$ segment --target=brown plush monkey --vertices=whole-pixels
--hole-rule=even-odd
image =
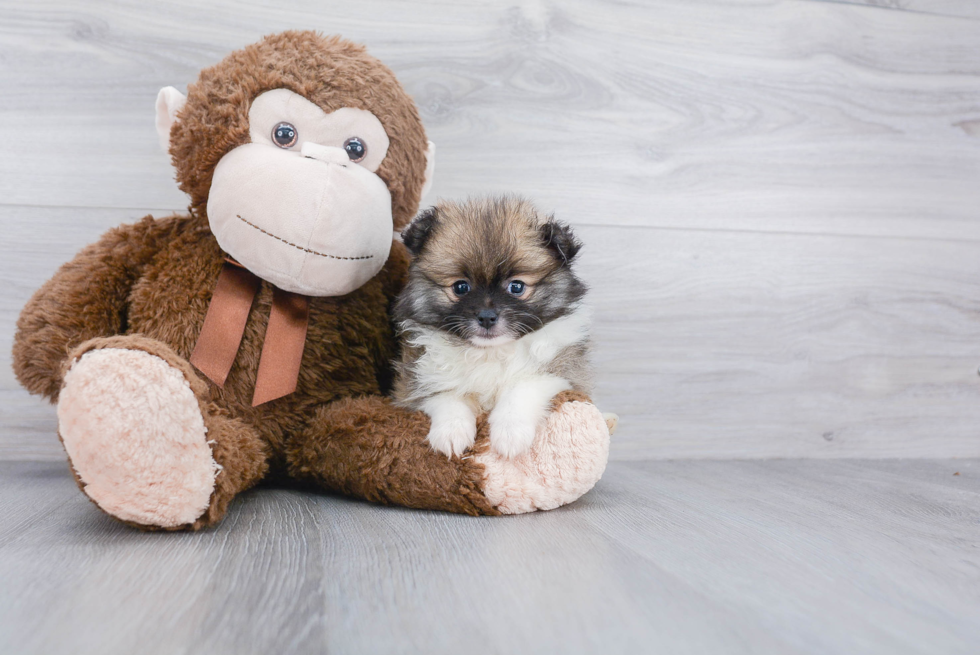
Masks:
[[[391,236],[410,222],[432,168],[432,154],[414,104],[388,69],[352,42],[308,32],[285,32],[243,49],[203,72],[185,97],[170,87],[159,95],[157,124],[170,151],[179,185],[191,198],[190,213],[116,227],[61,268],[32,298],[20,316],[14,347],[14,370],[25,388],[57,402],[60,435],[79,486],[104,512],[145,529],[198,529],[220,521],[234,495],[265,479],[292,479],[377,502],[474,514],[516,513],[556,507],[585,494],[603,472],[608,452],[608,432],[602,416],[586,398],[562,395],[528,455],[507,461],[487,449],[485,419],[476,446],[462,458],[447,459],[428,448],[428,417],[393,407],[386,398],[396,346],[388,308],[405,281],[408,255]]]

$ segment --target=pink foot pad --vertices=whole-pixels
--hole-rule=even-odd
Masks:
[[[120,519],[148,526],[174,527],[194,522],[208,507],[219,467],[212,457],[199,404],[183,374],[160,358],[139,350],[106,348],[85,353],[66,374],[57,409],[60,434],[72,465],[83,483],[85,493],[106,512]]]
[[[513,514],[552,509],[573,502],[591,489],[600,478],[608,461],[609,431],[605,418],[593,404],[575,401],[565,403],[549,415],[546,424],[539,429],[530,452],[511,459],[506,459],[489,450],[477,456],[477,460],[484,465],[486,473],[485,495],[498,510],[505,514]]]

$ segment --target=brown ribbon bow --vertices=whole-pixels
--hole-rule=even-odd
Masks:
[[[260,288],[261,279],[229,258],[220,273],[196,346],[189,361],[218,386],[223,387],[240,347],[251,306]],[[296,388],[308,328],[309,300],[307,296],[285,291],[273,285],[273,301],[262,349],[252,402],[254,407],[292,393]]]

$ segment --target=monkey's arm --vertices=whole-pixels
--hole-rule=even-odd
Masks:
[[[69,352],[76,346],[91,338],[112,336],[125,332],[130,291],[142,270],[172,235],[180,220],[179,216],[157,220],[147,216],[138,223],[120,226],[109,231],[97,242],[85,248],[61,268],[28,301],[18,319],[13,348],[13,367],[18,380],[32,393],[43,395],[52,401],[57,400],[62,381],[62,365]]]
[[[499,514],[484,492],[485,468],[471,453],[463,458],[456,456],[450,458],[433,450],[426,440],[430,425],[429,419],[424,413],[396,407],[389,399],[376,396],[345,398],[318,408],[303,433],[297,434],[287,445],[287,458],[291,477],[328,490],[378,503],[475,515],[492,515]]]
[[[608,455],[609,433],[601,414],[584,394],[566,390],[552,400],[551,410],[530,451],[516,458],[506,458],[490,448],[486,415],[478,418],[476,444],[462,456],[449,457],[435,452],[426,441],[430,423],[426,414],[397,407],[388,399],[375,396],[342,399],[318,408],[303,432],[297,434],[285,447],[290,476],[325,489],[379,503],[476,515],[520,513],[553,508],[573,501],[592,488],[603,472]]]

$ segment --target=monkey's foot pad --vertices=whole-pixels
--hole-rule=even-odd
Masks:
[[[199,404],[184,375],[160,358],[139,350],[105,348],[85,353],[66,374],[57,409],[60,435],[85,493],[103,510],[120,519],[150,526],[173,527],[193,522],[207,510],[219,468],[212,457]]]
[[[486,469],[485,496],[505,515],[552,509],[572,502],[590,490],[600,478],[606,467],[609,449],[609,430],[605,419],[593,403],[573,401],[566,402],[550,414],[545,424],[539,429],[531,450],[524,454],[510,459],[502,457],[491,450],[476,456]]]

